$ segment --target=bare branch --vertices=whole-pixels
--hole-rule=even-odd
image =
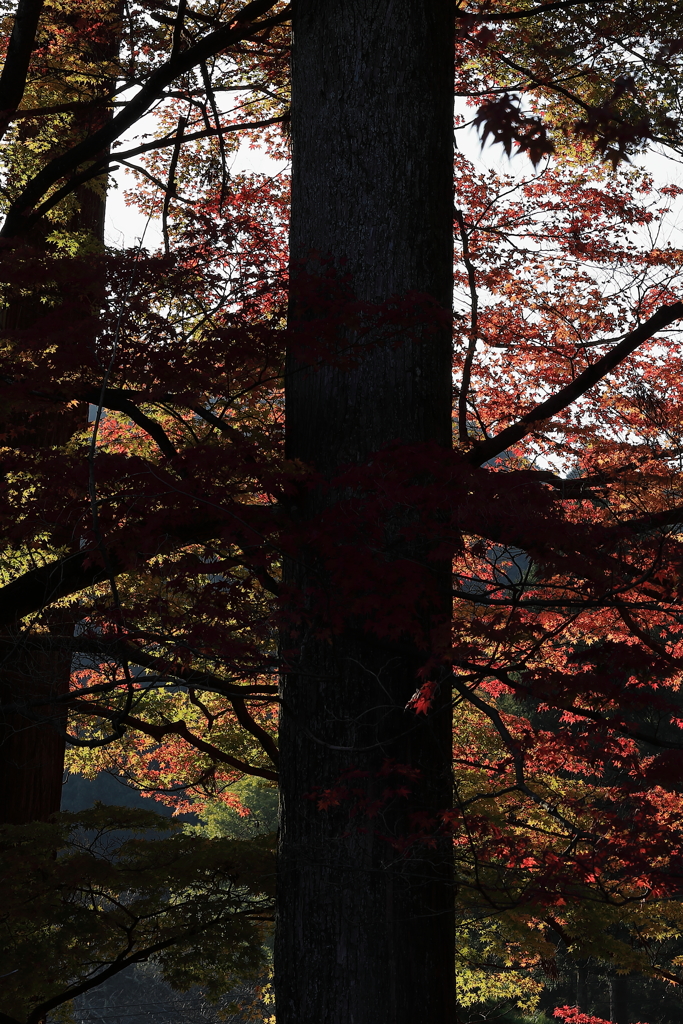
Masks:
[[[177,130],[168,173],[168,179],[166,187],[162,212],[162,228],[165,254],[168,256],[170,252],[169,236],[168,231],[168,216],[171,197],[176,195],[176,189],[175,176],[184,133],[187,123],[187,117],[181,116],[178,121]]]
[[[464,363],[460,388],[458,415],[459,440],[463,443],[469,441],[469,436],[467,424],[467,400],[471,379],[471,370],[477,343],[478,321],[478,294],[476,283],[475,269],[470,257],[469,240],[462,211],[455,209],[455,218],[459,226],[464,263],[467,271],[470,294],[471,308],[470,334],[468,347]]]

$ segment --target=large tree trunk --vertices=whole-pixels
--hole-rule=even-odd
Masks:
[[[390,643],[348,616],[346,627],[328,640],[311,635],[301,647],[283,684],[281,811],[276,973],[277,1024],[451,1024],[455,1020],[453,851],[444,837],[431,847],[417,843],[401,854],[400,841],[410,832],[412,811],[435,815],[452,803],[450,693],[440,692],[428,716],[405,708],[417,686],[416,671],[426,655],[409,636]],[[355,297],[377,303],[410,292],[426,293],[450,314],[452,289],[453,61],[453,5],[447,0],[419,3],[403,0],[299,0],[294,8],[293,98],[292,109],[293,177],[291,242],[293,326],[311,316],[302,272],[324,274],[330,257],[347,274]],[[306,365],[289,356],[286,388],[288,454],[329,476],[343,463],[365,461],[388,442],[451,444],[451,335],[447,326],[419,337],[406,330],[400,344],[371,345],[358,366]],[[332,787],[350,767],[382,802],[387,779],[379,774],[389,760],[418,769],[410,796],[386,801],[377,817],[354,826],[348,801],[324,811],[309,797],[316,788]],[[450,615],[450,568],[447,562],[432,566],[441,591],[429,613],[437,620]],[[310,558],[291,561],[288,578],[305,593],[321,584]],[[320,492],[300,498],[297,511],[305,521],[331,500]],[[378,595],[397,614],[404,595]]]

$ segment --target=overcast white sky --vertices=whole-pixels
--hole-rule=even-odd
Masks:
[[[132,247],[140,244],[140,239],[144,236],[143,246],[152,252],[163,245],[160,220],[150,221],[134,207],[126,205],[123,193],[135,187],[135,177],[123,168],[118,168],[111,176],[117,187],[110,187],[107,198],[105,229],[105,240],[107,244],[117,247]],[[249,149],[245,144],[231,160],[230,166],[233,173],[238,173],[246,169],[256,170],[266,174],[277,174],[286,164],[270,160],[263,152]]]
[[[117,247],[138,245],[144,235],[143,246],[152,252],[163,245],[159,221],[149,221],[133,207],[126,205],[123,192],[134,187],[135,178],[121,167],[111,175],[118,187],[111,187],[108,196],[105,235],[108,244]],[[509,160],[501,146],[487,146],[481,151],[477,135],[473,129],[464,129],[456,134],[458,146],[480,170],[490,170],[522,177],[533,175],[533,167],[525,155],[515,155]],[[683,186],[683,161],[660,154],[652,153],[633,162],[644,167],[654,176],[656,186],[673,183]],[[246,145],[233,157],[232,168],[234,173],[248,169],[273,174],[278,173],[285,165],[270,160],[263,152],[249,149]],[[679,199],[666,219],[672,243],[682,245],[683,217],[683,201]]]

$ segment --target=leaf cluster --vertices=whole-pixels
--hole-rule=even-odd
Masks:
[[[2,827],[0,853],[5,884],[0,926],[4,970],[0,1006],[5,1017],[32,1024],[51,1010],[133,964],[153,960],[173,987],[183,990],[200,983],[210,996],[217,996],[237,980],[254,975],[262,964],[260,933],[270,916],[274,866],[272,837],[262,836],[245,841],[184,835],[175,824],[153,812],[99,805],[88,811],[60,813],[53,821]]]

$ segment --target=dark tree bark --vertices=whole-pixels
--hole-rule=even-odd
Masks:
[[[451,805],[451,701],[445,686],[426,717],[405,708],[417,686],[416,671],[425,656],[410,636],[390,643],[348,617],[346,628],[329,640],[295,637],[285,643],[299,646],[283,684],[281,806],[276,980],[277,1024],[450,1024],[455,1020],[453,851],[445,838],[433,848],[416,845],[403,854],[388,839],[406,837],[411,810],[435,814]],[[291,325],[311,317],[305,275],[324,274],[330,263],[343,270],[357,299],[379,302],[415,291],[429,296],[450,315],[452,287],[453,63],[453,6],[446,0],[422,4],[400,0],[299,0],[294,9],[292,136],[293,149]],[[399,344],[369,344],[360,364],[350,368],[320,362],[313,370],[289,355],[286,384],[287,452],[329,477],[341,464],[365,461],[388,442],[451,444],[451,332],[443,325],[433,333],[405,330]],[[377,774],[388,759],[415,767],[420,773],[409,798],[390,801],[377,818],[355,828],[346,804],[324,812],[309,795],[317,788],[334,786],[346,769],[360,768],[372,792],[387,784]],[[427,613],[436,621],[450,616],[450,565],[432,565],[441,593]],[[305,594],[321,584],[311,558],[289,563],[288,578]],[[296,510],[305,522],[332,499],[319,493],[300,496]],[[401,595],[386,593],[381,598],[398,612]]]
[[[575,1005],[582,1013],[588,1013],[588,970],[586,964],[578,964],[576,970],[576,996]]]
[[[60,809],[64,768],[66,712],[64,704],[55,704],[55,699],[68,692],[71,669],[71,653],[57,647],[52,650],[39,649],[32,641],[31,627],[14,626],[1,632],[0,661],[0,823],[24,824],[34,820],[44,820]],[[84,412],[83,408],[69,410],[57,417],[48,410],[33,418],[29,424],[17,423],[19,443],[32,447],[49,448],[64,444],[83,423]],[[31,295],[24,295],[10,302],[2,311],[2,328],[20,331],[32,324],[40,313],[40,306]],[[34,246],[44,245],[50,226],[39,224],[34,227],[28,240]],[[73,623],[60,623],[57,633],[73,633]]]
[[[629,1020],[628,1003],[628,980],[626,976],[614,974],[610,976],[608,982],[609,991],[610,1021],[614,1024],[628,1024]]]
[[[31,650],[30,641],[15,647],[9,656],[5,655],[0,663],[0,823],[24,824],[34,820],[45,820],[60,807],[64,766],[66,713],[64,706],[55,704],[55,698],[68,690],[71,666],[71,655],[63,650],[45,651]]]
[[[53,651],[33,643],[29,626],[24,631],[17,628],[3,631],[0,661],[0,822],[23,824],[35,820],[45,820],[60,809],[64,768],[66,707],[54,700],[68,692],[71,669],[71,653],[56,645]],[[17,423],[20,443],[41,448],[62,446],[83,424],[87,415],[87,404],[57,414],[48,408],[34,417],[29,425]],[[67,227],[74,232],[86,232],[97,242],[104,243],[105,198],[92,187],[82,186],[76,190],[78,208]],[[20,330],[32,325],[41,314],[41,305],[29,294],[12,300],[1,312],[1,325],[3,329]],[[106,108],[86,109],[75,127],[77,135],[86,135],[102,126],[112,115]],[[47,240],[53,228],[44,218],[31,225],[23,240],[38,249],[49,246]],[[102,53],[103,59],[110,60],[119,47],[118,30],[114,29]],[[23,24],[31,10],[37,11],[40,5],[23,3],[19,5],[16,24]],[[73,635],[74,622],[64,621],[52,627],[56,634]],[[25,43],[21,58],[27,67],[36,26],[33,24],[31,39]],[[20,89],[12,102],[18,106],[22,93]]]
[[[4,134],[12,116],[18,108],[23,96],[30,59],[34,47],[37,28],[43,6],[43,0],[19,0],[16,10],[12,32],[0,79],[0,138]]]

